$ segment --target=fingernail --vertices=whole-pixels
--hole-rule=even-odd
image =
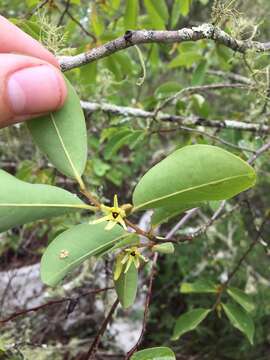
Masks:
[[[65,98],[66,92],[65,84],[60,72],[56,69],[47,65],[40,65],[42,66],[31,67],[20,70],[12,74],[8,80],[7,87],[8,100],[11,108],[14,114],[19,115],[41,113],[43,113],[55,110],[62,106]]]

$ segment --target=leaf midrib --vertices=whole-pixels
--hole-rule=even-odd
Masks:
[[[162,196],[153,200],[148,201],[138,206],[136,206],[133,208],[133,212],[145,206],[158,201],[170,198],[171,197],[190,191],[195,190],[212,185],[214,185],[218,184],[222,182],[226,182],[227,180],[231,180],[244,177],[248,177],[253,173],[249,173],[251,174],[239,175],[231,177],[224,178],[221,180],[214,181],[200,185],[192,187],[182,190],[172,193],[168,195]]]
[[[82,183],[81,177],[75,166],[67,149],[58,127],[55,121],[53,113],[50,113],[51,120],[55,129],[57,135],[62,148],[72,170],[75,178],[79,184],[83,184]]]

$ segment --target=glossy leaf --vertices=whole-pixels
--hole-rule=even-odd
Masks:
[[[246,335],[250,343],[253,344],[254,333],[255,331],[254,323],[251,317],[250,316],[243,308],[236,304],[231,303],[229,304],[222,304],[222,306],[226,314],[232,325]]]
[[[132,29],[136,29],[137,25],[137,21],[139,6],[139,2],[136,0],[126,0],[126,7],[125,11],[124,20],[125,29],[127,30]]]
[[[73,227],[62,233],[51,242],[42,257],[41,262],[41,278],[44,283],[51,286],[55,286],[71,271],[80,265],[85,260],[91,256],[100,256],[106,252],[116,243],[122,239],[127,235],[123,228],[117,225],[110,231],[105,230],[105,226],[104,222],[99,224],[81,224]]]
[[[174,152],[151,169],[143,176],[134,190],[133,197],[134,210],[155,208],[173,206],[177,203],[187,204],[196,202],[228,199],[254,185],[256,178],[255,170],[248,164],[238,157],[221,148],[208,145],[190,145],[182,148]]]
[[[133,262],[126,273],[123,271],[120,276],[115,282],[115,287],[118,297],[119,300],[123,308],[125,309],[129,307],[134,303],[136,296],[137,292],[138,280],[138,272],[134,264]]]
[[[45,218],[48,218],[65,214],[74,210],[87,209],[92,208],[85,204],[76,196],[63,189],[54,186],[39,184],[32,184],[19,180],[6,172],[0,169],[0,231],[5,231],[12,227]]]
[[[87,137],[85,121],[83,112],[81,108],[80,101],[78,96],[70,83],[66,80],[68,91],[68,97],[64,105],[60,110],[27,122],[27,125],[35,142],[43,153],[46,154],[51,163],[61,172],[65,175],[78,180],[84,171],[87,157]]]
[[[190,311],[180,316],[177,320],[174,329],[172,340],[177,340],[185,333],[193,330],[204,320],[211,310],[207,309],[199,308]]]
[[[246,293],[241,290],[237,288],[231,287],[230,286],[227,290],[227,292],[231,298],[237,302],[240,305],[248,312],[250,312],[254,310],[255,308],[255,306],[251,298]]]
[[[180,287],[180,292],[183,293],[187,294],[188,293],[217,293],[217,288],[215,284],[208,280],[199,280],[193,283],[182,283]]]
[[[166,347],[153,347],[155,348],[150,348],[142,350],[137,352],[132,355],[131,360],[175,360],[176,358],[174,353],[170,348]]]

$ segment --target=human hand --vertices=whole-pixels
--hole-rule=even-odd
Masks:
[[[59,109],[64,103],[67,92],[65,83],[60,71],[58,62],[54,56],[39,43],[0,15],[0,128],[38,116],[45,113]]]

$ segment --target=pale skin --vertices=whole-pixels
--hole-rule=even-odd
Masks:
[[[65,83],[56,58],[37,41],[32,38],[0,15],[0,129],[15,123],[21,122],[58,109],[62,107],[66,98],[67,92]]]

